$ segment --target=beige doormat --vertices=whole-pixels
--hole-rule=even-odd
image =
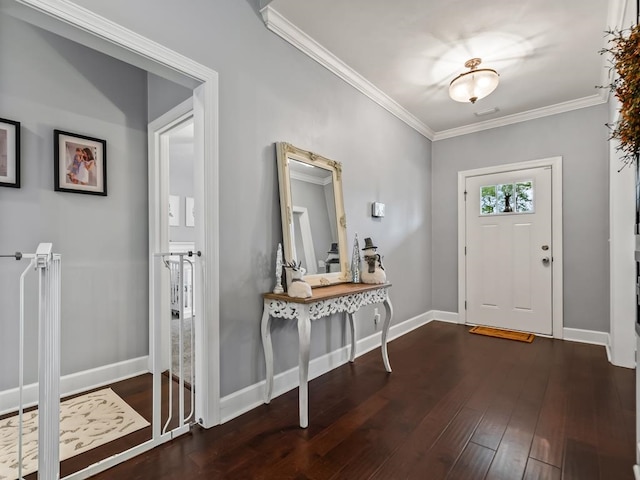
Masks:
[[[495,328],[479,326],[475,326],[469,330],[470,333],[474,333],[482,335],[513,340],[525,342],[530,343],[534,341],[535,335],[530,333],[499,329]]]
[[[60,402],[60,461],[64,460],[92,449],[150,425],[145,419],[109,388],[107,388]],[[18,478],[18,414],[0,421],[0,480],[13,480]],[[38,427],[38,410],[33,410],[23,414],[23,447],[22,476],[37,471]]]

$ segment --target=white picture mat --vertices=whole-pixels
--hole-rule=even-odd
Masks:
[[[176,195],[169,195],[169,226],[180,226],[180,197]]]
[[[185,225],[188,227],[195,227],[195,214],[194,210],[195,206],[194,197],[186,197],[185,206]]]
[[[16,126],[8,123],[0,122],[0,130],[6,132],[6,141],[0,151],[0,157],[6,157],[7,166],[5,175],[0,174],[0,182],[12,183],[16,183],[16,165],[15,161],[16,155]],[[5,161],[5,158],[0,158],[0,161]]]
[[[104,148],[103,143],[70,135],[60,134],[58,138],[58,157],[59,161],[58,176],[59,186],[65,189],[87,191],[100,193],[105,191],[104,184]],[[67,174],[73,162],[76,145],[85,146],[93,150],[95,165],[95,180],[88,184],[75,184],[67,180]]]

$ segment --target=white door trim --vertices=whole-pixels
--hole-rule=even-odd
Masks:
[[[196,155],[202,155],[202,169],[196,173],[202,177],[199,195],[204,200],[197,216],[207,219],[206,227],[202,229],[202,238],[196,238],[196,245],[202,245],[203,282],[202,289],[208,293],[203,299],[203,308],[199,309],[205,318],[202,340],[206,345],[199,349],[205,356],[204,363],[208,368],[208,372],[200,372],[195,381],[207,392],[202,397],[207,399],[204,405],[195,406],[199,414],[197,420],[206,429],[220,423],[219,318],[219,189],[218,175],[219,167],[218,76],[217,72],[180,54],[67,0],[17,0],[23,4],[143,57],[196,80],[201,83],[194,91],[194,117],[200,118],[202,142],[196,142]]]
[[[466,181],[468,177],[550,166],[552,170],[552,241],[553,249],[552,296],[553,338],[563,338],[563,278],[562,219],[562,157],[552,157],[544,159],[508,164],[463,171],[458,172],[458,313],[458,323],[466,323],[466,311],[465,307],[466,295],[466,269],[465,248],[466,230],[464,193]]]
[[[307,208],[298,206],[292,206],[293,213],[299,214],[300,218],[301,243],[302,243],[304,251],[303,253],[307,270],[306,274],[317,274],[317,268],[315,250],[313,243],[313,238],[311,232],[310,222]],[[295,240],[293,243],[293,258],[298,259],[300,258],[295,249]]]
[[[169,208],[167,200],[170,195],[170,141],[168,133],[190,120],[194,121],[193,98],[189,98],[184,101],[148,124],[148,190],[149,252],[153,254],[161,252],[170,252],[169,223]],[[149,314],[150,320],[149,341],[152,346],[156,333],[154,329],[156,315],[161,317],[160,324],[163,330],[161,334],[162,342],[160,366],[163,370],[168,369],[171,363],[171,346],[169,342],[171,314],[169,292],[165,289],[159,288],[156,292],[150,291],[154,281],[153,275],[154,266],[149,264]],[[159,285],[169,285],[169,272],[165,269],[159,269]],[[149,358],[149,371],[153,372],[155,352],[150,347]],[[151,257],[150,262],[159,262],[161,259]],[[200,162],[203,158],[195,158],[193,163]],[[201,368],[196,359],[196,372]],[[197,321],[202,320],[199,316]]]

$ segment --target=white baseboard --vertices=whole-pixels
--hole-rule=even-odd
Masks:
[[[453,323],[459,324],[460,322],[459,314],[456,312],[451,312],[435,310],[428,312],[432,315],[432,320],[436,320],[444,322]]]
[[[148,357],[144,356],[68,375],[62,376],[60,380],[60,391],[62,397],[79,393],[139,375],[148,372]],[[0,415],[16,411],[19,405],[19,392],[18,387],[0,392]],[[38,385],[36,383],[23,386],[23,403],[24,407],[36,405],[38,400]]]
[[[610,333],[604,332],[571,328],[564,327],[563,330],[563,339],[569,341],[605,346],[608,349],[610,343],[609,334]]]
[[[610,340],[609,333],[605,332],[571,328],[563,328],[563,340],[606,346],[607,356],[611,363]],[[459,320],[459,314],[456,312],[450,312],[434,310],[427,312],[430,320],[435,320],[452,323],[461,323]]]
[[[221,423],[224,423],[263,404],[264,400],[265,381],[261,381],[221,398]],[[349,359],[349,345],[311,360],[309,364],[309,381],[333,369],[347,363]],[[429,311],[390,327],[388,341],[391,341],[412,331],[428,323],[433,320],[433,313]],[[274,376],[272,399],[298,387],[298,368],[297,366]],[[380,346],[381,342],[381,331],[360,340],[356,342],[356,358]]]

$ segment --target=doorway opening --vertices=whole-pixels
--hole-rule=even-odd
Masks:
[[[459,322],[492,326],[508,329],[526,331],[563,338],[562,300],[562,157],[553,158],[464,171],[458,173],[458,260]]]
[[[196,387],[196,372],[202,371],[202,355],[196,358],[197,344],[200,339],[196,332],[202,332],[202,317],[196,313],[202,302],[200,285],[201,267],[199,260],[203,252],[196,248],[198,235],[196,228],[196,206],[200,200],[195,195],[196,176],[195,127],[193,100],[188,98],[149,124],[148,131],[149,159],[149,189],[151,202],[149,210],[150,224],[156,220],[156,228],[149,230],[150,266],[150,300],[153,314],[151,318],[150,341],[159,347],[153,350],[158,355],[150,356],[150,371],[161,371],[169,380],[169,398],[174,399],[174,389],[178,392],[177,428],[182,432],[187,431],[183,427],[195,423],[195,399],[202,397],[202,391]],[[170,412],[173,405],[168,405]]]

